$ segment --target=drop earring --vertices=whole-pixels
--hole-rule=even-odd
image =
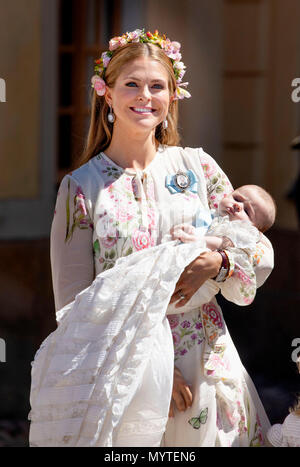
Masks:
[[[114,114],[111,106],[110,105],[110,110],[107,117],[108,121],[108,122],[113,123],[114,123],[115,119],[115,115]]]
[[[168,127],[168,122],[167,117],[162,123],[163,128],[165,131]]]

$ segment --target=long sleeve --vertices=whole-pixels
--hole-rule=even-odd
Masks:
[[[231,248],[226,250],[230,263],[230,273],[228,278],[222,283],[217,283],[220,287],[222,295],[228,300],[240,305],[247,305],[251,303],[255,296],[257,287],[261,286],[270,274],[274,265],[274,255],[272,246],[269,240],[263,234],[260,241],[257,244],[256,252],[250,256],[244,250],[237,248]],[[200,155],[201,161],[207,185],[207,192],[209,205],[211,209],[217,209],[221,199],[233,190],[231,183],[225,174],[212,157],[201,150]]]
[[[93,239],[93,225],[90,213],[90,208],[81,187],[71,175],[66,175],[62,181],[58,192],[51,231],[50,242],[50,251],[53,287],[56,312],[64,306],[74,300],[76,294],[83,290],[91,284],[94,278]]]

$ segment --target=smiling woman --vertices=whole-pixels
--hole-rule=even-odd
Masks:
[[[249,253],[236,247],[216,252],[203,247],[203,242],[182,244],[168,240],[172,227],[184,222],[208,228],[211,208],[215,208],[233,191],[229,180],[214,160],[200,148],[183,148],[178,146],[178,99],[190,96],[181,83],[185,67],[181,61],[180,44],[158,34],[137,30],[111,40],[109,49],[96,63],[96,75],[92,77],[93,95],[91,121],[86,147],[80,167],[64,177],[60,185],[51,232],[51,263],[58,329],[45,340],[36,356],[32,368],[30,444],[34,446],[249,446],[262,445],[269,423],[256,391],[240,360],[229,334],[215,296],[220,289],[227,299],[243,306],[253,301],[257,285],[264,282],[271,271],[273,262],[272,246],[263,236]],[[176,302],[175,317],[170,324],[166,315],[174,313],[171,305]],[[197,294],[197,299],[189,309],[188,304]],[[206,291],[196,294],[203,286]],[[185,304],[187,309],[179,313]]]
[[[170,94],[168,83],[168,74],[164,67],[157,61],[146,56],[132,61],[122,68],[119,76],[113,86],[107,88],[105,96],[106,101],[110,108],[112,108],[116,117],[113,129],[113,138],[111,144],[106,150],[106,154],[119,165],[126,167],[133,167],[133,158],[135,158],[134,167],[144,169],[151,161],[155,155],[155,140],[156,128],[161,127],[163,121],[167,120],[170,106],[173,100]],[[138,148],[142,139],[144,147],[153,147],[146,160],[143,153],[132,154],[132,143],[135,139]],[[118,150],[121,140],[124,150],[121,157],[119,150]]]
[[[106,150],[112,141],[112,133],[116,133],[120,123],[124,120],[125,115],[130,115],[129,111],[144,106],[150,107],[149,101],[153,106],[155,102],[158,108],[153,113],[153,118],[145,125],[153,125],[150,139],[154,137],[155,147],[159,144],[177,145],[179,141],[177,126],[178,122],[178,100],[173,98],[177,91],[177,84],[172,62],[161,48],[151,43],[132,42],[114,50],[113,55],[108,63],[104,60],[107,65],[105,72],[105,82],[108,92],[104,95],[93,94],[91,121],[85,151],[77,164],[81,165],[100,152]],[[112,125],[107,121],[110,105],[116,115],[116,124]],[[123,111],[119,113],[119,107],[116,95],[124,96]],[[124,105],[127,105],[127,111],[124,115]],[[166,119],[169,125],[162,124]],[[137,60],[138,68],[133,64]],[[132,121],[132,115],[129,121],[129,126]]]

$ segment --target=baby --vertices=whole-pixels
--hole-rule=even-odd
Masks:
[[[255,254],[256,250],[256,244],[261,238],[260,232],[264,233],[274,224],[276,213],[276,206],[275,202],[270,194],[262,188],[256,185],[245,185],[238,188],[222,199],[217,210],[211,210],[211,224],[207,218],[207,210],[204,214],[203,219],[206,214],[206,222],[202,223],[201,212],[197,215],[196,226],[185,223],[179,224],[173,227],[170,231],[171,238],[183,242],[199,241],[202,236],[203,240],[203,246],[211,250],[224,250],[232,248],[238,248],[243,250],[247,255]],[[212,297],[218,293],[220,289],[216,281],[210,279],[203,284],[187,303],[187,304],[181,307],[176,306],[178,302],[169,305],[167,312],[169,314],[186,312],[193,308],[210,301]]]
[[[262,188],[256,185],[245,185],[235,190],[229,195],[223,198],[219,204],[218,210],[212,212],[213,220],[206,233],[206,247],[212,250],[223,249],[227,247],[239,247],[243,248],[246,246],[237,246],[237,241],[232,234],[235,227],[249,229],[250,233],[249,223],[261,232],[266,232],[273,224],[275,220],[276,210],[276,205],[271,195]],[[177,225],[171,229],[170,233],[173,239],[178,239],[183,242],[194,241],[198,240],[197,227],[185,223]],[[227,216],[229,221],[246,221],[248,225],[243,222],[230,226],[228,223],[228,237],[216,235],[216,228],[222,221],[220,218]]]

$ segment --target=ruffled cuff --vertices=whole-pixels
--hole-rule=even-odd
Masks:
[[[233,255],[230,251],[226,250],[224,250],[227,256],[229,263],[229,267],[227,277],[228,278],[232,276],[234,271],[235,265],[235,263]]]

